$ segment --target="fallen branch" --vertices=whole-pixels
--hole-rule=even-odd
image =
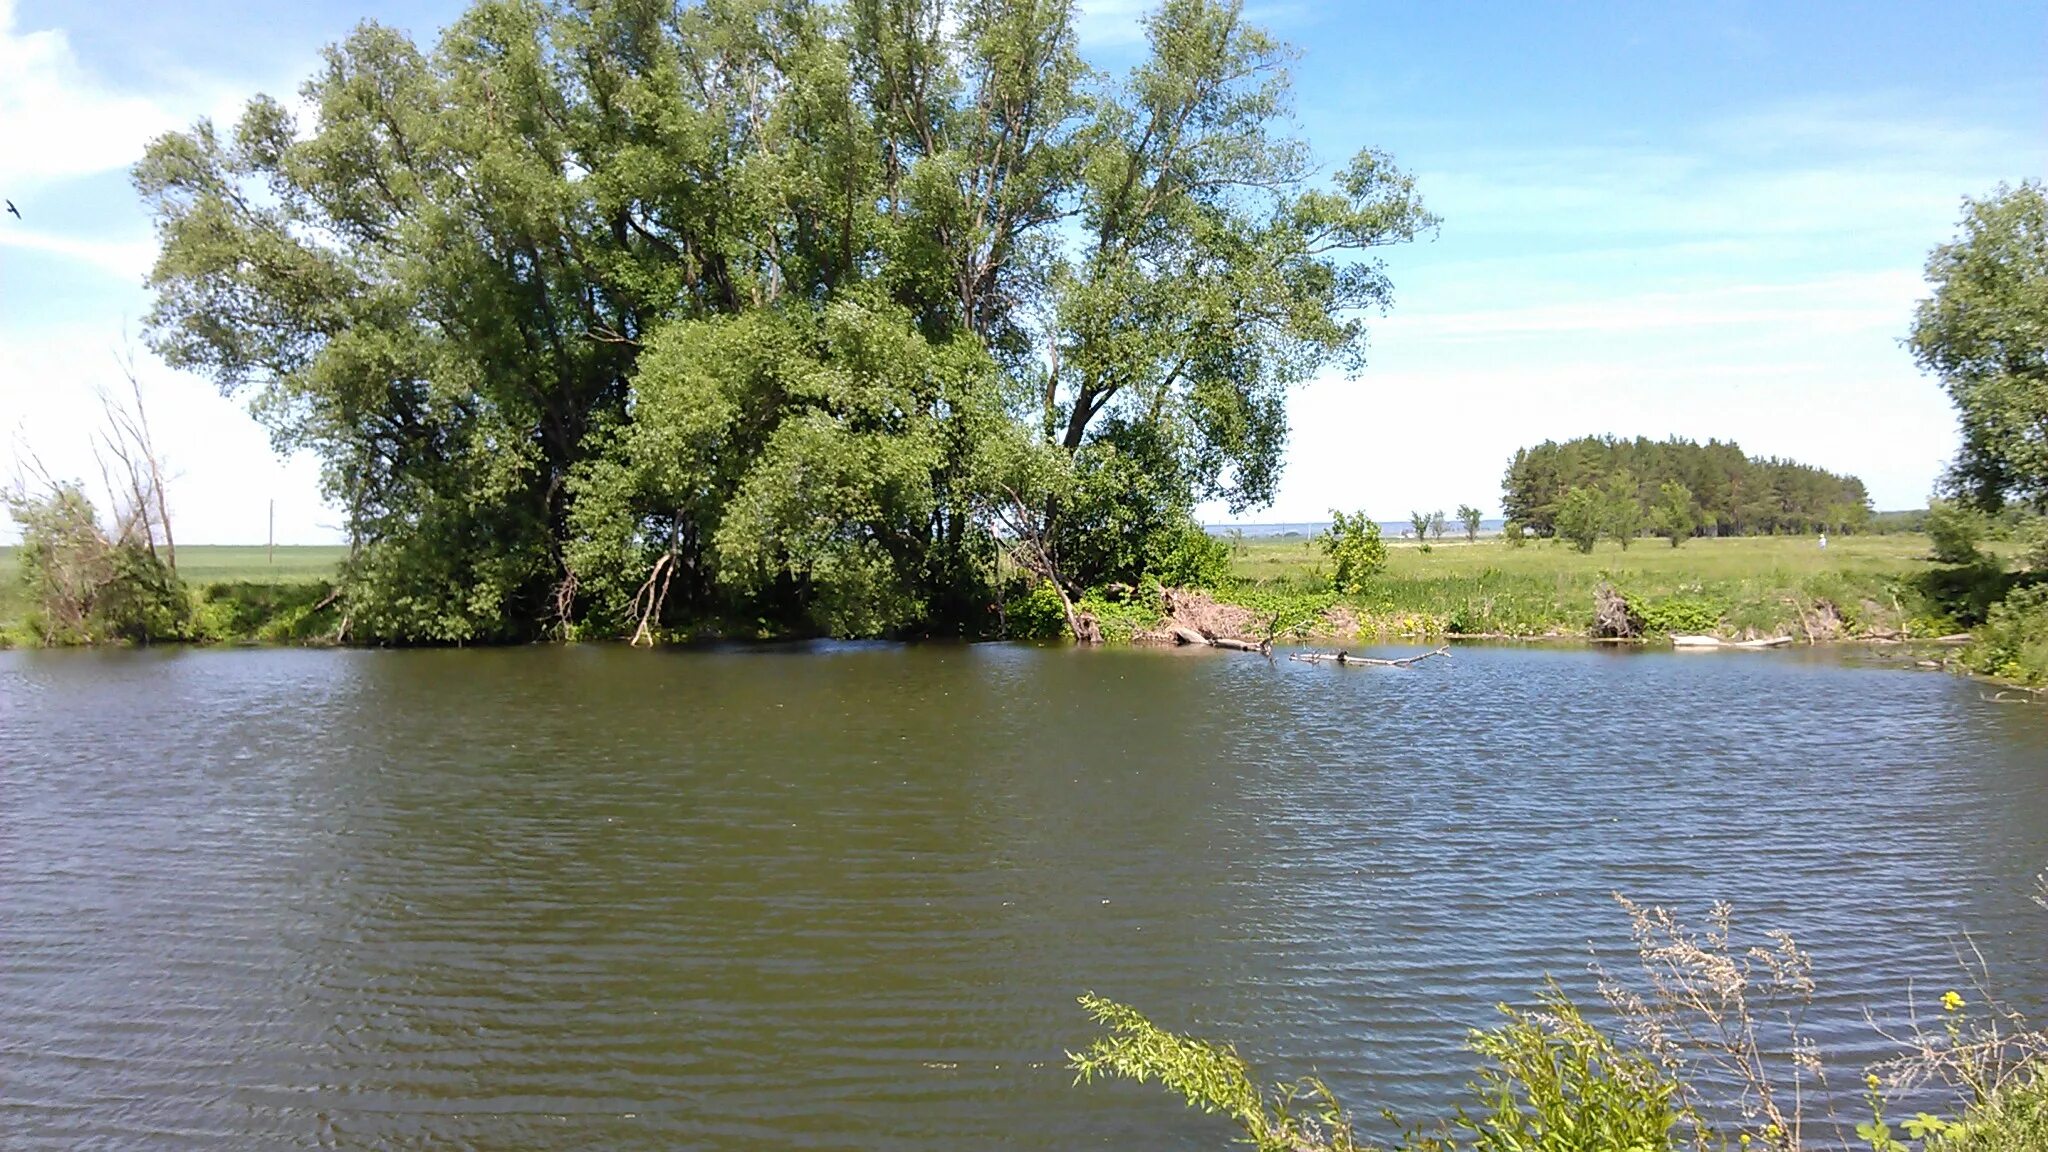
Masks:
[[[633,599],[629,611],[639,615],[638,625],[629,643],[633,648],[644,644],[651,647],[655,645],[654,628],[658,627],[673,573],[673,563],[676,553],[672,550],[660,556],[652,567],[645,581]]]
[[[1782,647],[1793,643],[1794,637],[1784,636],[1743,641],[1728,641],[1710,636],[1681,634],[1670,637],[1675,649],[1704,649],[1727,648],[1755,650]]]
[[[1342,666],[1408,667],[1433,657],[1450,658],[1450,651],[1447,646],[1409,657],[1388,659],[1354,656],[1343,650],[1333,653],[1319,652],[1297,653],[1290,654],[1290,660],[1314,663],[1330,662]]]
[[[1271,650],[1271,641],[1256,642],[1217,636],[1211,633],[1177,625],[1169,627],[1168,631],[1177,645],[1206,646],[1230,650],[1269,654]]]

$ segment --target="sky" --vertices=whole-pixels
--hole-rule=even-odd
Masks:
[[[1309,522],[1340,506],[1388,520],[1468,502],[1497,515],[1503,466],[1519,445],[1588,434],[1735,439],[1751,454],[1784,456],[1863,477],[1880,509],[1922,505],[1957,441],[1952,408],[1902,347],[1929,248],[1953,236],[1963,198],[2048,172],[2048,10],[2037,3],[1253,4],[1249,16],[1295,46],[1295,127],[1331,172],[1362,146],[1390,151],[1444,221],[1436,237],[1383,253],[1397,289],[1392,313],[1372,319],[1369,364],[1355,379],[1333,372],[1294,395],[1287,468],[1275,504],[1234,519]],[[0,482],[33,461],[57,477],[98,478],[89,443],[103,387],[125,388],[124,362],[140,380],[161,452],[170,461],[173,520],[181,543],[262,542],[273,502],[278,543],[339,541],[340,516],[321,502],[315,461],[279,458],[238,399],[155,361],[141,341],[154,236],[126,176],[149,138],[206,116],[228,123],[253,93],[290,94],[311,71],[322,46],[369,18],[431,41],[461,6],[440,0],[0,2],[0,191],[22,214],[0,217]],[[1082,0],[1081,47],[1098,66],[1118,71],[1141,53],[1143,0]]]

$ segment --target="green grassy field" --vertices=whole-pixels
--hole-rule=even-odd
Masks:
[[[1389,542],[1389,566],[1372,593],[1349,602],[1363,630],[1397,633],[1481,633],[1525,636],[1582,634],[1590,620],[1595,589],[1604,581],[1671,619],[1732,635],[1785,634],[1803,636],[1822,611],[1839,619],[1839,625],[1820,624],[1834,635],[1951,630],[1955,625],[1924,601],[1916,580],[1933,569],[1924,535],[1833,537],[1824,551],[1813,537],[1695,539],[1675,549],[1659,538],[1636,541],[1627,551],[1605,541],[1588,555],[1554,542],[1534,541],[1517,548],[1500,539],[1445,540],[1426,549],[1409,542]],[[1226,591],[1222,599],[1271,604],[1327,589],[1328,563],[1311,538],[1251,539],[1233,544],[1232,570],[1242,587]]]

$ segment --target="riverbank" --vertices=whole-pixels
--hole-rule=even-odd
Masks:
[[[1929,639],[1963,632],[1969,625],[1934,593],[1942,569],[1928,559],[1929,542],[1919,534],[1833,538],[1824,550],[1814,537],[1699,539],[1674,549],[1660,541],[1641,541],[1625,551],[1607,542],[1588,554],[1545,541],[1515,546],[1503,540],[1389,544],[1387,568],[1363,595],[1345,597],[1329,591],[1328,563],[1312,538],[1233,541],[1229,582],[1189,597],[1088,597],[1112,639],[1146,639],[1172,623],[1256,638],[1271,628],[1276,637],[1318,641],[1449,638],[1584,639],[1592,634],[1595,596],[1607,584],[1627,598],[1649,635],[1701,634],[1736,640],[1788,635],[1801,642]]]
[[[1787,635],[1802,644],[1861,642],[1889,644],[1953,636],[1976,624],[1943,589],[1954,571],[1932,563],[1925,535],[1836,537],[1824,550],[1814,537],[1697,539],[1675,549],[1657,540],[1641,540],[1626,550],[1605,542],[1589,554],[1545,541],[1514,546],[1502,539],[1389,542],[1387,566],[1364,595],[1341,596],[1331,591],[1327,559],[1310,536],[1231,540],[1228,576],[1206,588],[1094,590],[1080,600],[1111,643],[1170,641],[1175,626],[1236,638],[1337,644],[1462,639],[1583,641],[1592,635],[1595,595],[1607,584],[1624,596],[1652,642],[1673,634],[1711,635],[1734,641]],[[341,628],[342,612],[333,595],[341,547],[188,546],[179,551],[179,575],[193,601],[189,627],[176,639],[204,643],[331,643]],[[19,577],[18,548],[0,548],[0,644],[38,644]],[[2009,682],[2029,683],[2032,667],[2018,645],[1999,657]],[[1014,603],[1007,620],[1014,635],[1026,620]]]

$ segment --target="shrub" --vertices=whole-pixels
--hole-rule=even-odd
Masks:
[[[1159,533],[1153,541],[1144,576],[1167,586],[1213,588],[1229,581],[1232,550],[1230,543],[1211,535],[1197,523],[1189,519]]]
[[[191,638],[193,618],[191,600],[182,581],[155,555],[134,544],[120,544],[112,550],[111,577],[99,591],[95,608],[102,636],[137,643]]]
[[[1667,634],[1711,634],[1717,630],[1726,611],[1725,603],[1708,597],[1680,596],[1653,601],[1640,599],[1630,596],[1630,605],[1642,619],[1645,632]]]
[[[1621,1048],[1584,1017],[1554,984],[1533,1012],[1501,1007],[1509,1022],[1492,1032],[1473,1032],[1469,1045],[1483,1060],[1472,1109],[1458,1108],[1453,1121],[1435,1134],[1411,1133],[1400,1147],[1419,1152],[1655,1152],[1672,1147],[1673,1129],[1683,1121],[1696,1122],[1680,1099],[1679,1087],[1645,1051]],[[1263,1152],[1362,1152],[1371,1147],[1358,1136],[1351,1118],[1324,1083],[1312,1077],[1262,1090],[1235,1048],[1164,1030],[1134,1009],[1090,994],[1079,1000],[1105,1032],[1080,1053],[1067,1053],[1079,1083],[1106,1076],[1159,1084],[1203,1112],[1225,1116],[1245,1131],[1244,1143]]]
[[[1021,640],[1052,640],[1061,637],[1066,631],[1065,610],[1057,591],[1049,581],[1039,580],[1030,586],[1024,595],[1008,600],[1005,610],[1009,638]]]
[[[2017,588],[1990,608],[1986,622],[1974,631],[1975,641],[1964,653],[1964,663],[1975,672],[2030,685],[2048,685],[2048,584]]]
[[[1961,566],[1980,565],[1986,558],[1979,548],[1985,538],[1988,526],[1984,517],[1973,510],[1945,501],[1937,501],[1931,506],[1924,525],[1932,543],[1932,558],[1938,563]]]
[[[2048,1149],[2048,1064],[2035,1064],[2001,1085],[1982,1100],[1968,1105],[1959,1121],[1945,1126],[1926,1143],[1926,1152],[2011,1152],[2022,1149]]]
[[[1332,585],[1339,594],[1350,596],[1363,595],[1386,569],[1387,551],[1378,525],[1362,510],[1348,516],[1332,508],[1332,527],[1317,537],[1321,550],[1335,562]]]
[[[185,638],[191,625],[190,601],[181,582],[149,549],[131,539],[110,539],[100,526],[93,506],[76,484],[59,484],[39,498],[17,493],[6,499],[9,514],[22,529],[19,576],[30,603],[31,628],[45,645],[88,644],[108,640],[139,642]]]
[[[1486,1062],[1474,1087],[1483,1110],[1476,1116],[1460,1108],[1455,1127],[1471,1133],[1474,1152],[1653,1152],[1673,1146],[1673,1129],[1691,1114],[1680,1101],[1679,1087],[1651,1056],[1639,1050],[1625,1050],[1583,1017],[1580,1011],[1553,983],[1534,1012],[1500,1006],[1509,1023],[1492,1032],[1474,1032],[1470,1047]]]
[[[1102,641],[1109,643],[1129,643],[1140,630],[1156,627],[1161,621],[1157,596],[1141,596],[1129,599],[1111,599],[1098,591],[1090,591],[1076,602],[1077,611],[1093,616],[1100,630]]]

